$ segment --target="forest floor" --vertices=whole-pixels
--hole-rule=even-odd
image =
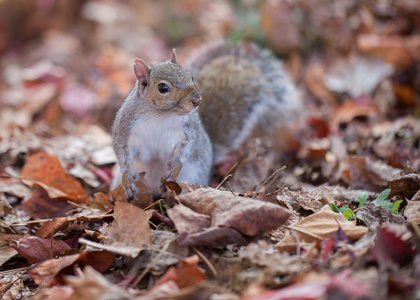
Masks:
[[[0,295],[5,299],[172,299],[420,299],[420,3],[416,0],[394,1],[353,0],[273,1],[92,1],[48,1],[2,0],[0,4],[0,235]],[[277,54],[297,85],[305,110],[285,121],[286,129],[276,131],[279,143],[269,146],[258,139],[248,141],[240,155],[232,176],[219,188],[215,188],[228,174],[219,169],[210,188],[166,182],[166,197],[154,202],[145,185],[141,196],[134,205],[126,201],[121,189],[108,191],[116,158],[112,148],[110,130],[114,115],[136,80],[131,67],[135,57],[153,63],[168,59],[172,48],[176,48],[180,65],[200,45],[218,38],[253,41]]]

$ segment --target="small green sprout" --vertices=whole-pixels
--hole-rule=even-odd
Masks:
[[[382,207],[391,211],[392,213],[397,214],[398,214],[398,210],[400,205],[402,202],[402,200],[399,200],[395,202],[387,201],[385,200],[388,198],[391,191],[391,189],[387,189],[383,191],[382,191],[374,201],[377,207]]]
[[[359,202],[358,208],[361,208],[365,203],[367,199],[368,195],[368,193],[366,192],[362,192],[360,193],[359,193],[357,201]]]
[[[337,213],[341,213],[345,216],[347,220],[350,220],[356,217],[354,213],[348,206],[348,205],[343,206],[339,208],[333,203],[329,203],[329,205],[333,211]]]

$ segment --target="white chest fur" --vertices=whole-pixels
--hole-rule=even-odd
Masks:
[[[177,147],[182,142],[185,137],[182,129],[185,116],[176,116],[148,115],[143,115],[136,121],[132,127],[128,141],[128,151],[134,154],[134,166],[137,172],[146,172],[146,179],[149,183],[152,189],[155,190],[159,188],[161,177],[166,178],[169,173],[168,164],[172,158]]]

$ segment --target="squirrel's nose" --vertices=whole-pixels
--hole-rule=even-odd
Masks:
[[[197,92],[193,92],[192,95],[191,99],[190,100],[192,104],[194,107],[198,107],[200,104],[202,99],[201,94],[200,96]]]

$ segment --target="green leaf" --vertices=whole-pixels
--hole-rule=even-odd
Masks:
[[[367,199],[368,195],[368,193],[366,192],[362,192],[360,193],[359,193],[357,201],[359,202],[358,208],[361,208],[365,203]]]
[[[382,191],[375,200],[375,202],[378,207],[382,207],[389,210],[395,214],[398,214],[398,210],[402,200],[399,200],[395,202],[387,201],[384,200],[388,198],[391,191],[390,189],[385,189],[387,190]]]
[[[349,209],[348,205],[344,205],[346,206],[343,206],[338,209],[340,213],[344,213],[345,211],[349,210]]]
[[[354,213],[351,209],[347,209],[347,210],[343,212],[343,214],[346,218],[347,220],[351,220],[351,219],[355,218],[355,214]]]
[[[396,214],[398,214],[399,207],[402,202],[402,200],[399,200],[395,202],[394,205],[393,212]]]
[[[340,213],[339,209],[337,207],[334,203],[329,203],[330,208],[331,206],[332,211],[337,212],[335,213]]]
[[[376,199],[375,202],[378,207],[383,207],[389,210],[393,210],[394,208],[394,203],[392,203],[392,202],[379,199]]]
[[[391,191],[391,189],[386,189],[383,191],[377,196],[376,201],[382,201],[388,198]]]

